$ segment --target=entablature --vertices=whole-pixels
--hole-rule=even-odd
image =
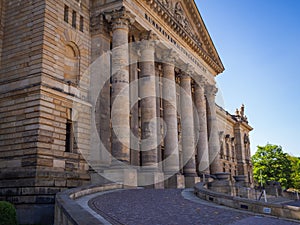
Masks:
[[[156,0],[143,0],[138,2],[141,6],[146,4],[149,9],[145,8],[145,14],[151,15],[152,18],[158,18],[161,20],[185,42],[197,55],[200,58],[212,68],[215,76],[225,70],[216,50],[208,33],[198,10],[193,0],[178,1]],[[190,20],[195,21],[195,24],[191,24]],[[188,18],[188,13],[193,18]],[[185,11],[190,12],[185,14]],[[155,16],[151,13],[154,12]]]

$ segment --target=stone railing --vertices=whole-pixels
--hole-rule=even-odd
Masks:
[[[124,187],[120,184],[106,184],[104,185],[94,185],[67,190],[56,195],[54,225],[75,225],[98,224],[103,224],[87,211],[83,209],[80,205],[75,202],[76,199],[85,196],[99,192],[102,192],[110,190],[121,189]]]
[[[216,192],[209,190],[205,187],[205,183],[201,182],[194,186],[194,191],[195,195],[204,200],[210,201],[220,205],[228,206],[229,207],[244,210],[251,212],[268,215],[296,220],[300,220],[300,207],[298,207],[287,205],[276,204],[261,202],[255,200],[247,199],[239,197],[232,196],[225,194]]]

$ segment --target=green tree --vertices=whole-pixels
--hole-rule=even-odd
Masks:
[[[292,187],[298,190],[300,190],[300,157],[289,156],[289,160],[291,161],[291,166],[292,172],[291,177],[292,183]]]
[[[0,201],[0,225],[17,225],[16,211],[14,207],[11,203],[4,201]]]
[[[254,179],[260,184],[262,180],[263,185],[265,185],[267,181],[276,181],[280,182],[283,188],[288,188],[292,186],[292,182],[291,177],[292,173],[291,162],[288,157],[288,154],[284,153],[281,146],[268,144],[265,146],[258,146],[256,153],[252,156],[253,170]]]

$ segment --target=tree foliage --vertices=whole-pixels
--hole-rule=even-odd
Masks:
[[[14,207],[11,203],[3,201],[0,201],[0,225],[17,225],[16,211]]]
[[[284,153],[281,146],[268,144],[265,146],[258,146],[256,153],[252,156],[253,170],[253,175],[255,180],[260,184],[262,182],[264,186],[267,181],[277,181],[281,183],[282,187],[288,188],[293,186],[292,179],[291,174],[292,176],[292,169],[291,162],[289,158],[288,154]]]
[[[289,156],[289,160],[291,161],[291,166],[292,172],[291,177],[292,183],[292,187],[298,190],[300,190],[300,157]]]

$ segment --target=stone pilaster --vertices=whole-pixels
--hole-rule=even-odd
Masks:
[[[209,161],[211,162],[210,169],[211,174],[214,174],[223,172],[221,163],[220,158],[220,151],[219,132],[218,128],[217,119],[215,97],[217,92],[217,88],[213,85],[207,85],[205,90],[205,94],[207,99],[207,111],[208,131],[208,135]]]
[[[130,117],[129,84],[129,70],[128,72],[129,59],[128,40],[129,26],[132,21],[132,15],[123,8],[119,10],[106,14],[106,18],[111,22],[112,28],[112,76],[112,92],[111,96],[112,106],[112,110],[111,114],[112,120],[112,154],[115,159],[126,163],[130,163]],[[115,99],[118,99],[116,104]]]
[[[195,105],[197,110],[198,116],[197,130],[199,133],[198,132],[199,137],[197,145],[197,172],[200,174],[208,174],[210,173],[209,166],[209,155],[208,142],[207,121],[206,109],[205,88],[204,84],[205,85],[203,81],[202,81],[195,83]]]
[[[193,109],[193,105],[191,93],[191,77],[185,73],[181,73],[181,91],[180,95],[181,113],[182,138],[182,144],[183,160],[185,164],[183,170],[185,177],[196,177],[195,150],[195,143],[194,124]]]
[[[154,36],[150,32],[146,32],[141,34],[141,40],[140,51],[141,55],[140,60],[140,71],[141,69],[139,80],[139,90],[141,101],[140,100],[141,112],[141,128],[142,132],[141,147],[142,162],[141,163],[144,168],[153,169],[157,169],[157,147],[158,143],[157,136],[157,132],[156,91],[155,64],[155,49]]]

